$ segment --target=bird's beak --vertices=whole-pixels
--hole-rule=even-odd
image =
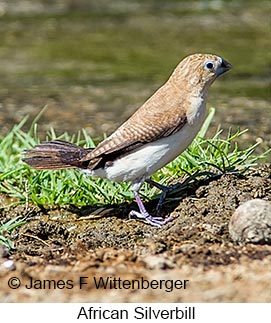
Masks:
[[[222,61],[220,65],[217,70],[217,76],[218,76],[226,72],[232,68],[232,65],[228,62],[226,60],[222,59]]]

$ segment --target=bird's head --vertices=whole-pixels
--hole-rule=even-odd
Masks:
[[[180,86],[183,90],[185,86],[190,93],[195,91],[201,94],[205,94],[209,87],[217,77],[231,69],[232,65],[224,59],[222,57],[211,54],[192,54],[183,59],[176,68],[172,75],[172,80],[176,86]]]

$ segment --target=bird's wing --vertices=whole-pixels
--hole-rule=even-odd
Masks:
[[[114,160],[114,159],[146,144],[171,135],[177,132],[187,123],[186,110],[182,108],[183,104],[174,100],[167,101],[168,96],[161,96],[162,93],[157,93],[149,100],[133,115],[110,136],[103,141],[92,151],[85,156],[81,161],[89,161],[89,168],[92,169],[103,167],[106,162]]]

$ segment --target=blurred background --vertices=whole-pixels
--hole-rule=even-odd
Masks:
[[[125,120],[166,80],[180,60],[186,55],[196,52],[208,52],[221,55],[233,64],[234,69],[222,77],[213,85],[208,97],[208,105],[216,107],[217,111],[213,126],[214,132],[219,123],[224,130],[232,127],[250,128],[245,138],[249,143],[262,142],[262,148],[271,147],[271,31],[270,27],[271,13],[271,2],[262,0],[209,0],[194,1],[170,0],[98,0],[0,0],[0,134],[4,135],[26,115],[30,116],[26,129],[34,118],[46,104],[47,108],[39,122],[39,134],[42,139],[52,125],[60,136],[65,130],[72,134],[84,127],[95,138],[112,132],[119,124]]]

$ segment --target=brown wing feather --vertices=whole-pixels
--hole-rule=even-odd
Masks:
[[[161,88],[139,109],[123,124],[109,137],[103,141],[92,151],[83,158],[82,161],[89,161],[89,165],[88,168],[95,169],[103,166],[107,161],[111,161],[118,157],[127,153],[145,144],[171,135],[177,132],[186,124],[187,120],[183,101],[176,92],[176,96],[172,96],[172,92],[177,90],[167,83]],[[171,93],[171,98],[166,94]],[[171,88],[167,89],[169,85]]]

